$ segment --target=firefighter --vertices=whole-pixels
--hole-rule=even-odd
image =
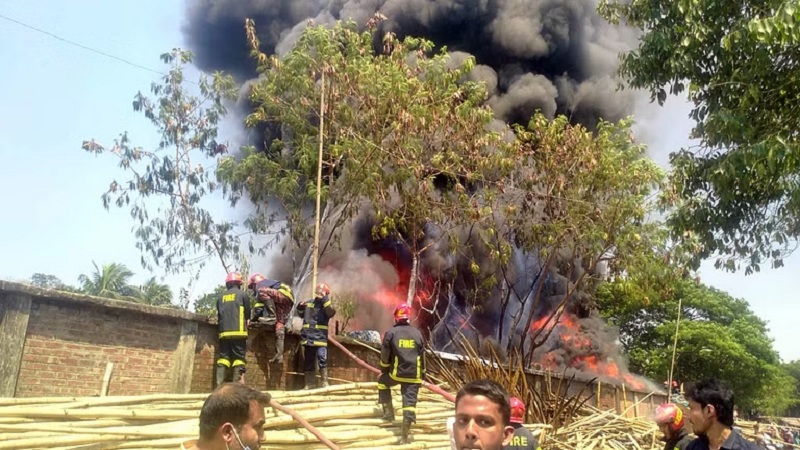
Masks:
[[[250,278],[248,284],[255,298],[255,304],[251,320],[255,322],[275,324],[276,346],[276,354],[269,362],[282,362],[283,358],[286,324],[294,304],[294,298],[291,288],[286,284],[276,280],[266,279],[262,274],[253,274]]]
[[[398,306],[394,311],[395,325],[385,333],[384,339],[382,344],[380,365],[382,372],[378,380],[379,401],[383,409],[383,420],[392,422],[395,418],[390,387],[400,383],[403,402],[403,418],[401,444],[409,443],[409,433],[411,424],[416,422],[416,403],[420,385],[424,378],[426,369],[422,333],[409,324],[411,312],[411,307],[405,303]]]
[[[665,443],[664,450],[675,450],[673,449],[685,450],[692,440],[688,434],[684,429],[685,418],[682,410],[676,404],[670,403],[660,404],[656,410],[654,419],[662,434],[661,439]]]
[[[526,408],[522,400],[516,397],[509,398],[510,412],[510,419],[511,425],[514,429],[514,434],[509,445],[503,447],[504,450],[535,450],[539,449],[538,441],[528,429],[523,426]]]
[[[305,389],[311,389],[316,379],[316,365],[319,365],[322,387],[328,386],[327,356],[328,326],[329,321],[335,314],[335,308],[331,305],[330,294],[330,287],[324,283],[320,283],[315,290],[315,295],[313,299],[299,303],[297,309],[303,320],[303,326],[301,332],[301,343],[304,347],[305,371]]]
[[[250,310],[250,298],[241,288],[243,280],[241,274],[233,272],[226,275],[226,289],[217,300],[219,350],[220,356],[217,362],[216,386],[228,380],[244,382],[244,374],[246,370],[246,361],[245,357],[249,322],[247,318]],[[227,378],[228,368],[233,368],[233,378]]]

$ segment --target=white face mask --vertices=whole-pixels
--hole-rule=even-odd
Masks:
[[[233,426],[232,425],[231,429],[233,432],[235,437],[239,444],[242,449],[243,450],[251,450],[249,446],[245,446],[241,440],[238,434]],[[230,450],[228,445],[226,441],[225,446],[226,444],[226,450]]]

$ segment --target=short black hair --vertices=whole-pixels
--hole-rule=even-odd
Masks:
[[[501,413],[504,427],[510,425],[510,417],[511,413],[509,399],[509,395],[505,388],[496,382],[488,379],[483,379],[470,382],[465,385],[458,391],[455,402],[457,407],[459,400],[467,395],[474,396],[483,396],[487,398],[497,405]]]
[[[219,428],[225,423],[229,422],[237,428],[241,428],[247,421],[250,415],[250,405],[254,400],[263,407],[269,404],[271,397],[268,393],[264,393],[238,382],[220,384],[205,401],[202,407],[199,420],[199,429],[200,437],[204,439],[212,439]]]
[[[703,407],[710,404],[714,407],[718,421],[728,427],[733,427],[734,419],[734,393],[720,380],[713,378],[709,378],[697,382],[690,386],[686,394],[687,398],[698,403]]]

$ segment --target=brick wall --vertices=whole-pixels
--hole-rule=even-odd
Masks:
[[[178,340],[177,320],[169,318],[152,318],[136,313],[123,314],[113,310],[79,309],[67,304],[58,305],[52,301],[43,300],[32,303],[19,374],[19,381],[16,395],[20,397],[62,395],[98,395],[100,391],[107,362],[113,362],[113,376],[108,395],[129,395],[168,391],[169,380],[166,373]]]
[[[213,390],[217,355],[217,326],[204,317],[180,310],[154,307],[134,303],[39,289],[24,285],[0,281],[0,379],[0,396],[100,396],[107,363],[114,363],[107,395],[133,395],[153,393],[188,392],[199,393]],[[298,389],[303,387],[303,353],[297,336],[287,334],[283,364],[267,362],[275,355],[275,335],[272,329],[262,328],[251,333],[248,344],[246,377],[248,384],[264,389]],[[329,372],[331,378],[358,381],[374,380],[374,375],[359,366],[332,345],[329,349]],[[350,350],[377,367],[377,353],[352,344]],[[188,361],[185,367],[175,367],[182,361]]]
[[[195,350],[190,392],[195,393],[209,392],[213,389],[214,383],[214,367],[216,359],[217,335],[217,326],[212,324],[204,323],[199,325]]]

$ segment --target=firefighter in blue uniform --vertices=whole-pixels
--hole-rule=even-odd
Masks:
[[[310,389],[316,385],[316,365],[318,364],[321,377],[321,387],[328,386],[327,356],[328,328],[329,321],[336,313],[330,299],[330,287],[324,283],[320,283],[315,290],[315,295],[313,299],[299,303],[297,307],[298,314],[303,318],[303,324],[301,332],[301,343],[304,347],[305,373],[305,389]]]
[[[401,444],[409,444],[409,433],[411,424],[416,422],[416,405],[419,388],[426,373],[423,338],[421,332],[410,325],[411,307],[405,303],[398,306],[394,312],[395,325],[385,333],[384,339],[382,344],[380,365],[382,373],[378,379],[379,401],[383,409],[383,419],[387,421],[393,421],[395,417],[390,387],[400,383],[403,402],[403,422],[401,430]]]
[[[267,323],[274,322],[275,326],[276,346],[276,353],[269,363],[283,362],[285,335],[285,328],[294,303],[294,298],[291,288],[287,285],[277,280],[268,279],[260,274],[253,274],[249,280],[248,285],[253,292],[255,303],[251,320],[255,322]]]
[[[246,361],[245,357],[249,322],[250,298],[241,288],[243,280],[241,274],[233,272],[226,275],[226,289],[217,300],[219,351],[220,356],[217,361],[216,386],[226,381],[244,381],[243,377],[246,370]],[[232,379],[227,377],[229,367],[233,369]]]

